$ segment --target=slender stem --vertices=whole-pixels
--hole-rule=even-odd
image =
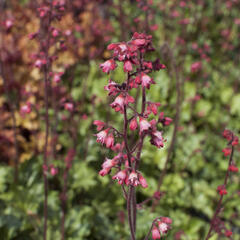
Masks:
[[[130,230],[131,236],[131,240],[135,240],[135,233],[133,224],[132,219],[132,203],[131,205],[132,197],[132,192],[134,187],[130,185],[129,188],[127,203],[127,205],[128,219]]]
[[[45,136],[44,155],[44,165],[47,169],[48,166],[47,151],[48,141],[49,129],[49,125],[48,106],[48,88],[47,67],[45,67],[44,76],[45,99],[44,97],[45,104]],[[47,227],[48,209],[48,205],[47,207],[48,201],[48,183],[47,176],[44,172],[44,198],[45,196],[44,203],[44,240],[48,239],[47,238]]]
[[[221,209],[223,197],[223,195],[221,195],[218,202],[213,218],[212,217],[210,228],[207,235],[205,240],[207,240],[211,237],[211,233],[212,233],[214,227],[214,223]],[[232,145],[231,150],[231,154],[229,159],[229,163],[228,166],[230,166],[232,162],[234,152],[234,148]],[[224,185],[226,186],[228,181],[229,175],[229,170],[227,170],[224,181]]]
[[[154,198],[152,197],[150,197],[146,199],[142,202],[137,204],[137,208],[141,208],[142,206],[142,205],[146,204]]]
[[[49,86],[49,75],[50,63],[48,53],[50,42],[50,33],[49,33],[52,15],[52,2],[51,5],[47,24],[46,26],[43,19],[42,22],[42,28],[43,35],[41,41],[42,39],[42,46],[41,46],[45,53],[45,57],[47,62],[43,69],[44,73],[44,94],[45,114],[45,137],[44,152],[44,156],[43,163],[44,161],[44,165],[48,170],[48,152],[47,150],[48,146],[49,126],[49,112],[48,114],[49,106],[49,98],[48,94]],[[44,182],[44,231],[43,235],[44,240],[47,240],[47,231],[48,211],[48,180],[45,171],[43,172]],[[46,34],[47,38],[47,43],[48,44],[44,45],[44,34]]]
[[[136,229],[134,226],[134,208],[133,204],[135,191],[133,186],[130,185],[128,195],[127,202],[128,218],[131,235],[131,240],[135,240],[135,233]],[[127,111],[127,105],[124,105],[124,131],[123,135],[126,151],[127,152],[128,164],[130,168],[132,167],[131,158],[132,155],[131,154],[130,149],[128,144],[127,131],[128,126]],[[128,92],[129,80],[129,75],[128,73],[127,83],[127,87],[126,91]]]
[[[145,110],[146,104],[146,91],[144,86],[142,89],[142,110],[141,114],[143,115]]]
[[[140,137],[137,154],[136,157],[136,162],[134,168],[135,172],[137,170],[139,166],[140,160],[143,144],[144,139],[145,135],[143,133]],[[133,212],[133,220],[134,230],[136,233],[136,225],[137,217],[136,219],[137,209],[136,193],[135,189],[132,194],[133,194],[132,204]],[[145,87],[143,87],[142,90],[142,105],[141,114],[142,116],[144,112],[146,107],[146,96]],[[140,53],[140,67],[142,70],[143,55],[144,54]]]
[[[132,208],[133,214],[132,212],[133,224],[134,231],[136,234],[136,219],[137,209],[136,196],[136,192],[135,188],[133,188],[132,197]]]
[[[46,69],[44,74],[45,90],[45,111],[45,136],[44,155],[44,163],[45,167],[48,167],[47,150],[48,143],[49,125],[48,106],[48,82],[47,75],[47,71]],[[44,203],[44,240],[48,239],[47,238],[46,233],[47,235],[47,227],[48,209],[47,205],[48,203],[48,182],[46,174],[44,172],[44,198],[45,196]]]
[[[131,155],[130,150],[128,144],[127,133],[128,121],[127,116],[127,112],[126,105],[124,105],[124,132],[123,134],[125,146],[127,153],[129,167],[131,167],[132,166],[131,161]]]

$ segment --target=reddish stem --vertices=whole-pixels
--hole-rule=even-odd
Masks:
[[[49,80],[49,76],[50,62],[48,53],[50,44],[50,35],[49,31],[51,23],[52,13],[52,5],[51,3],[48,21],[46,25],[45,26],[44,18],[41,23],[42,33],[43,35],[41,41],[42,39],[42,44],[41,48],[43,49],[45,54],[45,58],[47,62],[43,69],[44,73],[44,94],[45,114],[45,137],[44,152],[44,156],[43,163],[44,161],[44,165],[48,170],[48,160],[47,156],[48,154],[47,149],[48,145],[49,127],[49,117],[48,113],[49,107],[49,100],[48,91],[49,86],[48,84]],[[44,184],[44,231],[43,236],[44,240],[47,240],[47,231],[48,211],[48,181],[47,176],[45,172],[43,172]],[[47,37],[47,43],[45,46],[44,41],[45,33]]]
[[[205,240],[208,240],[211,236],[212,230],[213,232],[214,223],[221,209],[222,205],[223,195],[221,195],[218,202],[213,218],[212,217],[210,228],[207,235]],[[230,155],[228,167],[231,165],[233,157],[234,152],[234,148],[232,145],[231,150],[231,155]],[[229,170],[227,170],[224,181],[224,185],[226,186],[228,181],[229,175]]]

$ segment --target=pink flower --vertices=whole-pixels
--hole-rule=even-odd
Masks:
[[[72,112],[74,109],[73,103],[65,103],[64,106],[65,110]]]
[[[138,119],[134,118],[130,121],[129,127],[131,131],[132,129],[132,131],[136,129],[137,129],[138,125],[137,120]]]
[[[224,156],[227,156],[231,154],[231,149],[229,148],[225,148],[221,151],[224,153]]]
[[[181,7],[185,7],[187,5],[185,1],[180,1],[179,7],[180,6]]]
[[[46,64],[46,60],[37,59],[34,64],[35,67],[40,68],[44,65]]]
[[[61,79],[61,77],[63,74],[63,72],[59,72],[61,73],[55,73],[53,76],[53,80],[55,83],[59,83]]]
[[[225,185],[221,185],[217,187],[217,190],[220,195],[226,195],[227,193],[227,189],[226,191]]]
[[[143,64],[144,67],[152,70],[153,68],[153,66],[152,62],[150,62],[144,61]]]
[[[112,148],[114,145],[114,138],[113,134],[109,134],[106,139],[105,143],[107,148]]]
[[[223,132],[223,137],[227,139],[229,142],[232,138],[233,134],[230,130],[225,129]]]
[[[112,59],[106,61],[102,64],[100,64],[100,68],[102,68],[102,71],[108,74],[109,72],[114,70],[117,66],[114,60]]]
[[[152,31],[156,31],[158,29],[158,25],[156,24],[152,25],[150,27],[151,32]]]
[[[35,33],[30,33],[28,36],[29,39],[32,40],[35,38],[37,38],[35,37],[39,34],[37,32]]]
[[[169,228],[168,224],[164,223],[166,222],[159,221],[158,224],[159,230],[161,234],[163,234],[167,233],[167,232]]]
[[[124,62],[124,72],[129,72],[133,70],[132,63],[128,60]]]
[[[167,224],[172,224],[172,219],[171,219],[167,217],[161,217],[161,221]]]
[[[150,103],[149,101],[147,109],[148,111],[154,113],[152,114],[157,115],[159,105],[160,106],[162,105],[159,103]]]
[[[156,239],[160,239],[161,237],[160,233],[157,227],[155,225],[152,230],[152,238],[155,240]]]
[[[143,188],[147,188],[148,186],[148,185],[144,177],[140,174],[139,175],[139,181],[141,185]]]
[[[126,170],[122,170],[120,171],[115,175],[111,178],[114,180],[116,180],[114,179],[118,180],[118,183],[122,185],[124,182],[126,178],[127,174],[126,175]]]
[[[106,129],[102,131],[97,134],[96,133],[97,138],[97,142],[101,142],[99,143],[104,144],[106,140],[106,138],[108,134],[109,129]]]
[[[163,126],[167,126],[170,125],[171,121],[172,123],[172,119],[168,117],[164,117],[164,112],[161,112],[159,115],[159,119],[157,120],[163,124]]]
[[[69,29],[68,29],[63,33],[67,36],[70,36],[72,33],[73,32]]]
[[[28,101],[23,107],[22,105],[20,112],[22,115],[29,114],[30,113],[32,109],[31,110],[31,105]]]
[[[97,131],[103,130],[102,129],[105,125],[105,123],[99,120],[96,120],[92,123],[97,126]]]
[[[117,163],[118,161],[115,159],[110,159],[106,158],[106,159],[102,165],[103,170],[105,168],[110,168],[114,167]]]
[[[238,172],[238,167],[237,167],[234,165],[230,165],[228,168],[229,171],[234,172]]]
[[[152,136],[151,134],[152,137],[150,141],[151,143],[152,144],[159,148],[165,147],[164,146],[162,134],[161,132],[156,130],[157,131],[152,132]]]
[[[143,73],[141,76],[141,82],[142,86],[148,88],[149,89],[150,88],[150,84],[155,84],[155,83],[152,78],[151,78],[146,74]]]
[[[113,43],[112,43],[108,45],[107,49],[110,50],[114,50],[117,46],[119,44]]]
[[[139,119],[140,129],[140,133],[141,133],[148,130],[151,126],[151,124],[145,119],[141,117]]]
[[[129,174],[127,184],[128,186],[129,184],[133,186],[138,186],[140,183],[138,179],[138,174],[134,171],[133,171]]]
[[[5,26],[7,30],[11,28],[13,25],[13,21],[9,19],[8,18],[5,22]]]
[[[104,176],[108,174],[110,172],[111,168],[105,168],[101,170],[100,169],[99,174],[100,176]]]
[[[121,152],[123,150],[124,146],[124,142],[121,143],[123,144],[118,143],[114,146],[112,148],[113,151],[117,152]]]
[[[56,29],[55,28],[52,32],[52,36],[55,37],[59,36],[59,31]]]
[[[48,11],[49,11],[48,7],[42,7],[37,9],[39,13],[40,18],[41,18],[45,17]]]
[[[109,105],[113,108],[114,108],[117,113],[119,110],[122,114],[124,110],[124,105],[127,105],[129,103],[134,103],[135,100],[134,99],[132,96],[128,95],[124,97],[123,94],[119,94],[121,95],[117,96],[112,104]]]
[[[118,46],[122,52],[125,52],[127,49],[127,45],[124,43],[119,44]]]
[[[104,86],[104,89],[108,91],[109,92],[108,94],[109,96],[113,95],[114,97],[118,92],[119,94],[119,89],[116,87],[118,86],[117,83],[116,83],[110,79],[108,85]]]
[[[168,117],[165,117],[164,125],[166,126],[171,124],[170,123],[172,122],[172,119]]]
[[[50,167],[50,173],[53,177],[54,176],[58,173],[58,169],[56,168],[52,165]]]
[[[134,39],[136,40],[132,40],[131,43],[137,46],[143,46],[146,42],[146,40],[144,39]]]
[[[238,137],[236,136],[234,136],[234,138],[232,142],[232,146],[238,145],[239,141]]]
[[[202,66],[202,63],[200,62],[196,62],[192,64],[191,67],[191,72],[194,73],[195,73],[201,70]]]
[[[231,237],[232,235],[232,231],[228,230],[226,230],[224,234],[226,237]]]
[[[124,98],[124,97],[121,93],[119,96],[117,96],[112,104],[110,104],[111,107],[115,109],[116,112],[121,111],[119,112],[123,112],[124,106],[124,101],[125,103]]]

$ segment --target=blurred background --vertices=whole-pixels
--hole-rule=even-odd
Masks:
[[[112,99],[108,97],[104,87],[108,82],[109,78],[120,83],[125,80],[125,73],[119,68],[109,76],[100,71],[99,65],[110,57],[111,53],[106,50],[108,44],[115,42],[128,41],[134,32],[145,32],[153,36],[153,44],[156,50],[149,58],[156,57],[166,66],[165,70],[152,74],[156,84],[152,86],[147,96],[148,100],[162,103],[160,110],[173,119],[173,123],[164,129],[164,136],[167,140],[164,148],[159,150],[146,141],[143,149],[141,170],[150,185],[147,189],[137,188],[137,199],[139,203],[152,196],[157,189],[159,178],[167,160],[166,175],[159,190],[164,193],[153,212],[150,202],[138,211],[137,230],[137,239],[143,239],[150,227],[154,218],[158,216],[168,216],[173,220],[172,229],[164,239],[174,239],[199,240],[205,237],[218,200],[217,186],[222,184],[228,165],[228,159],[221,151],[227,145],[221,134],[225,128],[230,129],[238,136],[240,127],[240,70],[239,66],[240,54],[240,0],[234,0],[181,0],[112,0],[62,0],[58,3],[64,6],[61,16],[51,24],[53,30],[58,30],[56,42],[49,49],[50,54],[57,57],[52,64],[52,76],[49,103],[50,132],[48,148],[48,159],[53,169],[49,175],[49,218],[48,239],[61,239],[61,215],[65,212],[65,239],[114,240],[130,239],[125,202],[118,184],[113,183],[110,176],[101,177],[98,173],[105,156],[113,157],[113,153],[96,142],[96,129],[93,125],[94,119],[112,123],[120,130],[122,119],[108,106]],[[39,30],[42,1],[33,0],[1,0],[1,24],[0,53],[1,57],[0,100],[0,240],[33,240],[42,239],[44,190],[43,185],[43,153],[45,130],[44,84],[43,73],[36,67],[39,56],[39,43],[34,34]],[[227,229],[231,229],[233,233],[232,240],[240,239],[239,174],[232,174],[227,188],[228,193],[224,210],[219,214]],[[67,187],[65,206],[62,201],[67,171]],[[74,159],[66,172],[66,159],[70,158],[71,150]],[[235,152],[235,163],[239,166],[239,146]],[[225,239],[216,234],[211,239]]]

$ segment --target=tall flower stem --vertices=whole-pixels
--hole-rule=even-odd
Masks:
[[[221,195],[218,201],[218,202],[215,212],[211,221],[210,229],[209,230],[205,240],[207,240],[211,237],[211,233],[212,233],[214,227],[214,223],[220,212],[221,211],[223,198],[224,195]],[[230,166],[232,162],[233,158],[234,150],[234,146],[232,146],[231,149],[231,154],[230,154],[228,166]],[[229,178],[229,170],[227,170],[224,181],[224,185],[226,186]]]
[[[114,50],[114,57],[99,65],[103,72],[108,73],[117,67],[116,61],[124,62],[123,69],[127,73],[127,77],[121,85],[109,80],[109,84],[105,88],[111,95],[116,96],[114,101],[110,105],[116,112],[120,112],[123,116],[124,120],[122,134],[110,125],[99,120],[94,120],[94,125],[96,125],[99,132],[97,135],[97,141],[105,145],[118,153],[113,159],[106,158],[99,173],[100,176],[104,176],[110,173],[110,170],[114,167],[119,170],[112,178],[122,185],[122,189],[127,202],[127,212],[130,231],[130,240],[136,240],[136,235],[137,208],[136,187],[139,185],[146,189],[149,186],[139,170],[139,167],[144,140],[147,135],[151,137],[150,143],[159,148],[163,147],[163,138],[161,132],[157,130],[158,121],[154,120],[148,121],[149,115],[152,113],[157,116],[157,108],[160,104],[146,101],[146,90],[150,88],[150,85],[155,83],[153,79],[147,74],[154,71],[158,71],[166,67],[157,60],[153,61],[146,61],[143,57],[146,52],[152,51],[152,36],[144,34],[135,33],[129,42],[113,43],[108,46],[108,50]],[[141,95],[141,107],[138,113],[136,102]],[[138,89],[135,99],[129,92],[134,88]],[[115,143],[113,133],[118,137],[121,137],[121,143]],[[128,126],[131,131],[139,130],[138,134],[128,134]],[[131,110],[131,116],[128,116],[127,110]],[[125,191],[124,185],[128,186],[128,191]]]
[[[50,28],[52,17],[52,3],[51,3],[49,12],[47,22],[43,21],[46,19],[42,19],[41,24],[41,30],[42,34],[41,39],[41,49],[44,51],[46,63],[43,68],[44,76],[44,94],[45,116],[45,136],[44,151],[44,155],[43,159],[44,167],[46,169],[48,169],[48,148],[49,126],[49,94],[48,96],[49,88],[49,77],[50,61],[48,53],[50,45]],[[44,223],[43,240],[47,240],[47,236],[48,208],[48,181],[47,176],[45,170],[43,172],[44,184]],[[46,42],[44,41],[46,36],[47,38]]]

